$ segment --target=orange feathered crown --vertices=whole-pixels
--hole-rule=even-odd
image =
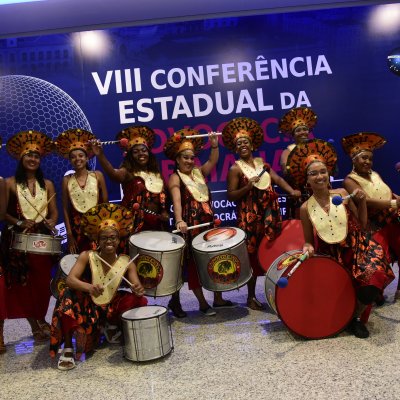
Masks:
[[[354,134],[343,137],[341,141],[344,151],[352,158],[363,151],[366,150],[373,152],[375,150],[381,147],[386,143],[386,139],[382,136],[376,133],[370,132],[362,132]]]
[[[132,126],[124,129],[117,134],[116,139],[120,141],[122,139],[127,139],[128,143],[127,147],[121,146],[125,148],[124,149],[129,151],[132,147],[139,144],[143,144],[149,149],[151,149],[154,143],[154,138],[155,134],[153,130],[146,126]]]
[[[89,158],[93,157],[94,155],[90,148],[89,141],[95,139],[95,136],[91,132],[81,129],[77,128],[73,128],[66,131],[60,134],[57,138],[55,142],[56,149],[57,153],[63,157],[68,159],[71,151],[76,150],[81,150],[85,152]]]
[[[232,120],[223,128],[222,133],[222,137],[224,145],[231,151],[235,151],[236,147],[236,141],[241,137],[245,137],[249,138],[252,144],[253,150],[257,150],[261,145],[263,141],[263,131],[260,125],[255,120],[248,118],[244,117],[240,117]]]
[[[174,133],[167,141],[164,146],[164,152],[166,156],[170,159],[175,160],[179,153],[185,150],[192,150],[196,155],[202,148],[204,143],[202,138],[187,139],[188,136],[196,135],[200,133],[196,130],[192,129],[183,129]]]
[[[288,176],[289,174],[294,180],[298,188],[305,184],[307,179],[306,175],[307,169],[312,162],[319,161],[325,164],[328,170],[328,173],[331,175],[335,169],[337,158],[337,154],[332,144],[320,139],[313,139],[303,143],[297,144],[293,150],[289,154],[286,166]]]
[[[7,142],[6,147],[9,154],[13,157],[17,159],[21,159],[25,155],[31,152],[36,152],[42,157],[47,155],[51,153],[54,145],[51,139],[46,135],[40,132],[32,130],[22,131],[16,134],[10,138]]]
[[[317,116],[311,108],[303,107],[298,107],[292,109],[283,116],[279,122],[278,128],[279,132],[288,135],[293,136],[293,131],[299,126],[307,126],[310,131],[316,124],[317,120]]]
[[[124,207],[113,203],[102,203],[90,209],[82,216],[81,225],[85,234],[94,240],[96,240],[100,232],[105,229],[111,228],[119,232],[119,236],[122,237],[129,235],[133,230],[133,213]]]

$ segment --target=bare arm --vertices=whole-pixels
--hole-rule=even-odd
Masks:
[[[373,199],[367,196],[366,199],[366,203],[367,207],[373,208],[376,209],[387,209],[392,208],[391,205],[391,200],[385,200]],[[355,181],[352,179],[348,177],[347,176],[344,180],[343,185],[347,192],[351,194],[352,193],[357,189],[362,190],[361,186]],[[396,200],[397,208],[400,208],[400,199],[398,196],[394,195]]]
[[[88,293],[95,297],[99,296],[103,291],[102,285],[94,285],[90,283],[85,282],[80,279],[86,268],[89,262],[89,252],[84,250],[79,256],[75,264],[72,268],[66,280],[67,286],[75,290]]]
[[[180,190],[180,180],[179,176],[174,172],[170,177],[168,186],[172,200],[173,205],[176,228],[182,231],[186,233],[187,227],[186,221],[183,220],[182,215],[181,193]]]
[[[125,168],[115,169],[106,157],[104,153],[103,149],[101,145],[98,141],[91,142],[91,147],[94,153],[98,159],[105,173],[109,176],[111,180],[121,183],[126,181],[128,178],[128,172]]]
[[[49,203],[48,206],[48,212],[46,220],[47,224],[52,228],[57,224],[58,218],[58,212],[56,198],[55,193],[55,189],[54,185],[51,181],[46,179],[45,181],[47,192],[48,199],[52,198]]]
[[[286,192],[292,196],[296,197],[300,197],[302,193],[298,190],[293,189],[284,179],[277,174],[274,170],[270,169],[270,173],[272,181],[282,189]]]
[[[106,203],[107,201],[108,203],[108,192],[107,187],[105,181],[104,175],[99,171],[95,171],[98,182],[98,186],[100,190],[102,197],[102,202]]]
[[[313,226],[309,218],[307,210],[307,202],[305,202],[300,208],[300,217],[302,225],[305,242],[303,246],[303,253],[307,251],[308,251],[310,257],[314,255],[314,233]]]
[[[280,159],[280,164],[283,174],[287,173],[286,172],[286,168],[287,160],[288,156],[290,153],[288,149],[284,149],[281,154]]]
[[[211,148],[209,158],[207,162],[202,165],[201,170],[201,171],[204,176],[208,176],[216,165],[218,161],[219,157],[218,137],[215,135],[210,135],[210,139]]]
[[[133,261],[128,267],[127,273],[127,277],[129,281],[132,285],[132,289],[134,293],[138,296],[143,296],[144,294],[144,290],[143,286],[140,281],[137,273],[137,269],[135,264]]]

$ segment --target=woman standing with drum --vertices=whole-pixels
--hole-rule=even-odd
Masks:
[[[91,208],[100,203],[108,202],[108,194],[103,174],[99,171],[89,171],[88,166],[88,160],[94,155],[90,148],[90,141],[95,139],[94,135],[90,132],[80,129],[70,129],[59,135],[55,142],[57,153],[63,157],[69,159],[75,173],[64,177],[62,183],[62,199],[64,218],[67,234],[68,248],[69,254],[78,254],[85,250],[91,249],[92,245],[88,237],[82,233],[81,220],[83,214]]]
[[[223,140],[226,147],[239,155],[239,159],[231,167],[228,174],[228,199],[237,202],[238,227],[246,232],[247,247],[253,271],[253,277],[248,283],[248,293],[247,306],[254,310],[262,310],[264,306],[257,300],[255,291],[257,276],[261,276],[265,273],[261,270],[257,257],[257,250],[261,241],[266,236],[271,242],[281,230],[281,218],[277,194],[271,185],[276,184],[284,190],[293,196],[300,197],[301,193],[290,186],[283,178],[279,177],[261,157],[253,157],[252,151],[257,150],[263,142],[263,130],[257,122],[251,119],[242,117],[231,120],[224,128],[222,134]]]
[[[344,186],[348,192],[352,192],[356,189],[362,189],[366,194],[366,201],[368,209],[369,226],[368,229],[373,234],[373,238],[381,245],[388,256],[391,262],[400,261],[400,226],[399,219],[400,197],[392,192],[388,185],[383,181],[379,174],[372,170],[373,158],[373,152],[377,149],[383,146],[386,142],[385,138],[375,133],[369,132],[363,132],[354,134],[342,138],[342,144],[344,151],[352,158],[353,170],[346,177],[344,181]],[[400,280],[397,286],[396,298],[400,297]],[[383,303],[383,296],[378,302],[378,304]]]
[[[117,136],[117,140],[122,144],[126,144],[126,155],[119,169],[115,169],[107,159],[103,151],[99,141],[92,141],[92,148],[94,153],[98,158],[106,174],[113,180],[122,184],[124,195],[121,204],[133,212],[134,224],[133,234],[145,230],[164,230],[166,224],[169,218],[166,195],[163,178],[162,178],[156,158],[151,151],[154,141],[154,131],[148,127],[144,126],[132,126],[121,131]],[[128,252],[128,247],[126,242],[125,251]]]
[[[301,207],[300,214],[304,233],[305,243],[303,247],[303,253],[313,256],[315,247],[319,253],[329,255],[345,267],[353,277],[358,303],[355,315],[348,328],[357,338],[366,338],[370,335],[365,325],[361,322],[360,317],[365,308],[374,301],[395,277],[392,271],[381,246],[363,233],[367,223],[366,194],[360,189],[354,189],[350,199],[345,189],[330,190],[329,176],[335,168],[337,157],[332,144],[316,139],[298,145],[290,154],[288,160],[288,171],[299,186],[309,185],[313,194]],[[341,196],[343,201],[331,203],[334,195]]]
[[[211,151],[208,161],[199,167],[195,167],[195,156],[202,147],[202,139],[197,137],[190,140],[190,136],[198,134],[194,129],[184,129],[174,133],[165,144],[164,151],[167,157],[176,161],[176,170],[171,176],[168,184],[173,204],[176,228],[186,236],[187,250],[185,259],[188,273],[188,284],[198,300],[201,312],[209,317],[216,314],[205,299],[196,269],[191,247],[192,239],[207,228],[196,228],[188,231],[188,227],[214,221],[214,216],[211,206],[210,193],[205,179],[216,165],[219,157],[218,143],[217,136],[212,134],[210,136]],[[178,318],[186,317],[186,313],[182,309],[178,292],[174,293],[168,306]],[[214,300],[213,307],[231,307],[235,306],[232,302],[223,300],[221,292],[214,292]]]
[[[2,232],[2,248],[4,260],[3,268],[6,285],[5,294],[6,303],[1,305],[5,310],[5,318],[27,318],[32,330],[35,341],[39,342],[48,340],[50,329],[45,319],[50,299],[50,289],[51,270],[53,263],[53,257],[47,253],[40,254],[40,250],[46,250],[44,243],[51,242],[56,239],[49,235],[54,232],[58,216],[54,186],[52,182],[44,178],[40,166],[41,158],[50,153],[53,145],[51,140],[45,134],[35,131],[23,131],[10,138],[7,143],[7,149],[10,155],[19,160],[15,176],[6,179],[7,196],[9,200],[5,219],[8,225]],[[38,239],[32,243],[37,249],[32,253],[19,251],[10,248],[29,238],[29,234],[40,234]],[[19,240],[13,241],[13,235],[19,235]]]
[[[317,116],[311,108],[305,107],[298,107],[290,110],[280,119],[278,129],[279,133],[283,134],[293,139],[294,143],[289,144],[285,150],[281,153],[280,162],[284,178],[289,182],[291,186],[297,189],[302,189],[296,187],[290,176],[287,172],[286,165],[288,156],[297,144],[307,141],[309,138],[310,133],[316,124],[317,120]],[[302,200],[291,197],[287,197],[286,202],[286,208],[289,219],[299,219],[299,210]],[[303,195],[303,201],[307,199],[308,195]]]
[[[109,203],[104,203],[92,208],[82,216],[82,226],[86,234],[98,242],[98,251],[83,251],[67,277],[67,286],[61,292],[53,313],[51,332],[50,355],[55,357],[61,344],[65,344],[58,362],[58,370],[69,370],[75,368],[75,360],[79,360],[83,353],[92,351],[98,346],[102,327],[108,343],[118,343],[121,333],[118,329],[121,315],[126,311],[133,308],[147,305],[147,299],[143,297],[144,290],[139,280],[135,265],[127,255],[116,255],[120,238],[125,237],[131,233],[133,226],[132,213],[124,207]],[[133,293],[124,290],[117,291],[122,280],[128,280]],[[73,334],[76,341],[76,356],[74,356],[72,342]]]

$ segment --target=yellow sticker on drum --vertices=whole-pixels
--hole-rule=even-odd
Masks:
[[[301,253],[296,255],[291,255],[287,257],[280,261],[277,267],[277,270],[281,270],[293,265],[294,264],[297,262],[302,254]]]
[[[140,255],[137,259],[136,263],[137,267],[137,272],[140,280],[142,284],[145,289],[153,289],[159,284],[163,277],[163,270],[162,266],[160,262],[154,258],[148,255]]]
[[[222,254],[214,257],[209,261],[207,268],[208,273],[212,281],[216,283],[225,284],[230,284],[236,282],[239,278],[241,270],[240,265],[240,260],[235,255],[231,254]]]

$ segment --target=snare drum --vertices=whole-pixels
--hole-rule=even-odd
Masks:
[[[335,335],[345,328],[352,318],[356,307],[356,297],[350,274],[337,262],[328,256],[316,255],[304,261],[288,280],[288,285],[284,288],[278,287],[276,283],[282,277],[286,277],[299,258],[302,252],[298,249],[279,256],[272,264],[266,274],[265,285],[266,298],[269,305],[289,329],[295,333],[306,338],[315,339],[323,338]]]
[[[133,309],[127,311],[122,314],[122,327],[124,338],[124,344],[123,349],[124,357],[132,361],[148,361],[160,358],[165,356],[171,352],[173,348],[173,342],[171,329],[168,315],[168,311],[165,307],[152,305]]]
[[[73,266],[74,266],[77,260],[78,256],[77,254],[68,254],[61,259],[55,277],[51,280],[50,287],[51,293],[57,300],[61,291],[66,285],[66,279]]]
[[[28,233],[15,233],[14,231],[11,244],[11,248],[18,251],[29,253],[47,255],[56,255],[61,254],[61,244],[62,238],[49,235]]]
[[[158,297],[171,295],[179,290],[183,286],[182,271],[182,261],[184,252],[185,242],[182,237],[168,232],[158,231],[143,231],[131,236],[129,241],[130,255],[132,257],[139,253],[139,257],[135,261],[139,278],[145,290],[145,294],[151,296]]]
[[[262,269],[267,272],[269,268],[276,258],[288,251],[302,248],[304,241],[304,237],[301,222],[302,221],[293,219],[294,220],[287,220],[283,221],[281,233],[273,241],[269,241],[266,237],[263,238],[258,249],[258,257],[259,263]]]
[[[200,281],[203,287],[208,290],[216,292],[237,289],[246,284],[252,276],[252,271],[245,241],[246,236],[244,231],[238,228],[230,227],[221,227],[205,231],[196,236],[192,242],[192,248]]]

